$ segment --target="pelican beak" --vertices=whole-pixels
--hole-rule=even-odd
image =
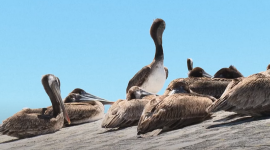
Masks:
[[[55,84],[51,86],[52,91],[54,94],[58,103],[59,103],[61,108],[63,112],[64,117],[68,123],[69,124],[71,123],[70,119],[64,105],[63,101],[62,101],[60,89],[59,85],[55,85]]]
[[[170,91],[168,95],[172,95],[178,92],[176,91],[178,90],[172,89],[174,90]]]
[[[68,124],[71,124],[71,122],[67,112],[65,108],[62,100],[60,102],[61,107],[63,111],[64,118],[67,120]]]
[[[174,89],[168,94],[171,95],[178,93],[188,93],[188,91],[185,91],[187,90],[183,88],[185,87],[181,87]]]
[[[158,96],[158,95],[145,91],[141,89],[140,88],[141,97],[147,96],[150,95],[154,95]]]
[[[91,104],[91,101],[98,101],[102,103],[104,105],[109,104],[107,105],[111,105],[115,102],[111,102],[107,100],[100,98],[94,95],[87,93],[83,93],[85,94],[80,94],[80,98],[79,101],[84,102],[90,102]]]
[[[204,71],[203,72],[203,77],[213,78],[212,77],[212,76]]]

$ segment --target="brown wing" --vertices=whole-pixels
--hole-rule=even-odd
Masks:
[[[221,98],[211,105],[207,110],[210,112],[214,112],[222,110],[229,111],[238,112],[236,113],[246,114],[254,116],[259,116],[270,113],[269,109],[270,107],[270,100],[269,102],[270,96],[269,92],[270,88],[270,78],[264,76],[264,75],[260,74],[256,74],[250,76],[246,78],[242,78],[241,80],[236,80],[229,85],[231,86],[228,86],[228,90],[223,94]]]
[[[220,98],[220,97],[223,93],[225,90],[227,86],[232,80],[230,79],[226,79],[220,80],[222,79],[208,78],[200,78],[198,79],[188,83],[189,84],[189,88],[194,92],[201,94],[208,95],[212,96],[216,98]]]
[[[132,79],[130,80],[126,89],[126,93],[127,93],[129,89],[133,86],[141,86],[145,80],[148,76],[150,72],[150,70],[151,70],[149,66],[146,66],[144,67],[134,75]]]
[[[148,103],[142,115],[139,122],[138,127],[138,134],[144,134],[152,131],[157,129],[168,130],[177,129],[189,125],[200,122],[210,116],[205,110],[209,106],[213,103],[211,100],[205,97],[192,96],[191,94],[186,94],[174,94],[165,98],[165,99],[159,102],[150,101],[157,106],[152,106]],[[151,109],[147,108],[147,107],[152,107]]]
[[[145,99],[133,99],[133,100],[126,101],[128,100],[119,100],[114,103],[110,108],[105,116],[105,117],[102,123],[102,128],[120,128],[132,126],[137,124],[139,120],[144,107],[149,100]]]
[[[166,80],[168,77],[168,72],[169,74],[168,69],[167,67],[166,67],[164,67],[166,74]]]
[[[54,117],[48,115],[44,115],[43,113],[46,109],[41,108],[39,109],[24,109],[3,121],[3,124],[1,125],[0,132],[7,135],[21,138],[34,136],[37,135],[52,132],[60,129],[55,129],[54,126],[57,122],[60,119],[64,119],[62,114],[58,115],[56,118],[52,118]]]

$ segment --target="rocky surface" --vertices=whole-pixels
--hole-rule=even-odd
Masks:
[[[144,138],[138,138],[136,134],[136,127],[131,127],[120,130],[112,131],[107,131],[100,127],[101,120],[95,122],[64,128],[55,133],[33,137],[34,138],[18,139],[3,135],[0,136],[0,150],[8,149],[6,150],[23,149],[63,149],[67,150],[80,149],[188,149],[205,149],[209,150],[216,149],[248,149],[252,150],[257,149],[270,149],[270,118],[253,118],[248,116],[242,117],[237,116],[233,113],[223,112],[215,113],[213,118],[202,123],[186,127],[182,129],[166,132],[154,137]]]

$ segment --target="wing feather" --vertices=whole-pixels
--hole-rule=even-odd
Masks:
[[[18,112],[12,116],[3,121],[3,123],[1,126],[1,130],[2,134],[6,134],[12,136],[19,137],[19,138],[32,136],[42,134],[49,133],[59,129],[60,128],[55,128],[55,124],[57,123],[59,119],[63,119],[63,114],[59,114],[56,118],[51,117],[53,116],[45,115],[43,114],[46,109],[41,108],[39,109],[24,109]]]
[[[183,94],[176,94],[169,96],[159,102],[152,101],[154,105],[147,104],[143,113],[140,120],[138,127],[138,134],[143,134],[158,129],[163,129],[163,131],[176,129],[181,128],[185,126],[200,122],[210,115],[204,110],[212,104],[212,100],[206,97],[202,97],[194,96]],[[149,107],[153,107],[150,110]],[[147,110],[149,111],[144,111]]]
[[[126,89],[126,93],[127,93],[129,89],[133,86],[141,86],[145,80],[148,76],[150,72],[151,68],[148,66],[146,66],[144,67],[134,75],[132,79],[130,80]]]
[[[214,112],[222,110],[229,111],[231,111],[239,113],[251,115],[253,116],[262,115],[265,113],[269,113],[270,103],[270,93],[268,92],[270,89],[270,78],[262,74],[255,74],[237,81],[232,82],[230,85],[235,85],[231,87],[229,85],[228,87],[220,99],[211,105],[208,109],[209,112]]]
[[[169,72],[167,67],[164,67],[166,74],[166,80],[168,78],[168,74]]]
[[[144,107],[149,100],[147,99],[133,99],[133,100],[126,101],[128,100],[119,100],[114,103],[110,108],[105,116],[105,117],[102,123],[102,127],[105,128],[120,128],[132,126],[137,124],[139,120]]]

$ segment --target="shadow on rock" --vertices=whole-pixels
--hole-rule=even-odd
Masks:
[[[209,129],[219,127],[223,127],[236,125],[244,123],[249,122],[260,120],[268,119],[270,118],[269,116],[265,117],[257,117],[245,116],[247,117],[240,118],[233,121],[223,123],[212,125],[206,128]],[[235,118],[234,115],[233,117]],[[221,118],[220,120],[222,120]]]
[[[22,139],[13,139],[11,140],[5,141],[0,143],[1,144],[13,142],[20,140]]]

